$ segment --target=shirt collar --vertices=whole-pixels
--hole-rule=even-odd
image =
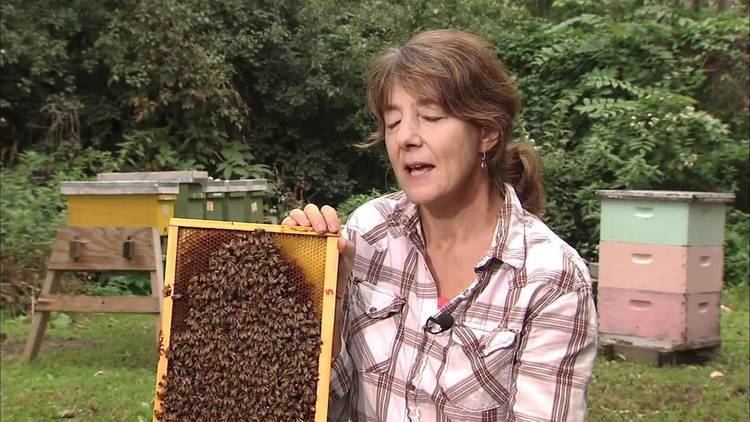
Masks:
[[[476,268],[482,268],[493,259],[497,259],[517,269],[521,269],[525,261],[525,233],[524,216],[525,212],[515,190],[511,185],[505,183],[505,191],[503,204],[491,245],[486,256],[477,264]],[[400,228],[401,233],[414,241],[417,246],[424,249],[424,239],[419,222],[418,207],[407,199],[406,195],[402,193],[391,215],[391,224]]]
[[[495,258],[517,269],[521,269],[524,265],[526,252],[525,231],[524,217],[525,213],[520,200],[517,195],[514,188],[509,184],[505,184],[505,188],[504,201],[495,231],[495,233],[487,258]]]

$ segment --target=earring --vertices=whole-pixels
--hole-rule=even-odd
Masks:
[[[486,157],[486,152],[482,152],[481,155],[480,167],[483,169],[485,169],[487,168]]]

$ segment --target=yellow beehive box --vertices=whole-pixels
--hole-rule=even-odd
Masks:
[[[154,403],[154,422],[160,419],[156,416],[160,414],[167,420],[169,410],[160,397],[169,386],[170,378],[176,375],[170,372],[170,338],[178,335],[184,329],[187,316],[193,312],[185,298],[188,282],[195,283],[196,277],[209,272],[209,265],[217,266],[216,261],[211,264],[215,251],[243,234],[260,233],[278,247],[285,260],[293,264],[303,277],[292,282],[305,284],[304,289],[309,294],[316,318],[320,323],[320,345],[317,363],[318,375],[315,397],[314,422],[324,422],[327,418],[335,313],[335,308],[338,262],[337,235],[320,235],[308,228],[273,225],[172,218],[169,227],[163,304],[162,304],[159,358],[156,375],[156,391]]]
[[[61,193],[65,196],[68,206],[68,225],[74,227],[153,227],[158,229],[160,235],[166,235],[170,218],[174,216],[175,203],[180,185],[176,182],[130,181],[75,181],[61,183]]]

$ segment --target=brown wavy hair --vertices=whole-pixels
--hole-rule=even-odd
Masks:
[[[410,91],[419,93],[426,98],[437,102],[449,115],[499,133],[498,143],[486,153],[491,180],[500,194],[504,192],[504,183],[509,183],[514,187],[525,209],[536,215],[542,215],[544,199],[540,159],[534,148],[527,144],[514,142],[510,139],[513,128],[513,122],[521,108],[520,94],[508,71],[487,42],[472,34],[457,30],[433,30],[416,34],[401,45],[387,49],[372,62],[367,85],[368,106],[376,121],[377,128],[362,147],[369,147],[383,142],[385,135],[384,114],[392,87],[397,83]]]

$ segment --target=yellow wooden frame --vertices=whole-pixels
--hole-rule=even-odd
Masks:
[[[171,218],[168,232],[167,257],[165,271],[165,284],[164,289],[174,291],[174,285],[177,255],[177,238],[180,228],[197,228],[227,230],[250,231],[262,230],[269,233],[326,237],[325,268],[325,277],[323,285],[323,300],[321,318],[321,349],[319,360],[316,410],[315,415],[315,422],[323,422],[327,420],[333,340],[335,318],[338,263],[338,234],[319,234],[307,227],[299,227],[263,224]],[[163,298],[161,317],[161,344],[164,350],[168,350],[170,338],[173,302],[171,295]],[[160,353],[157,367],[153,422],[157,421],[156,414],[161,408],[161,402],[158,397],[160,380],[167,373],[168,359],[164,353]]]

